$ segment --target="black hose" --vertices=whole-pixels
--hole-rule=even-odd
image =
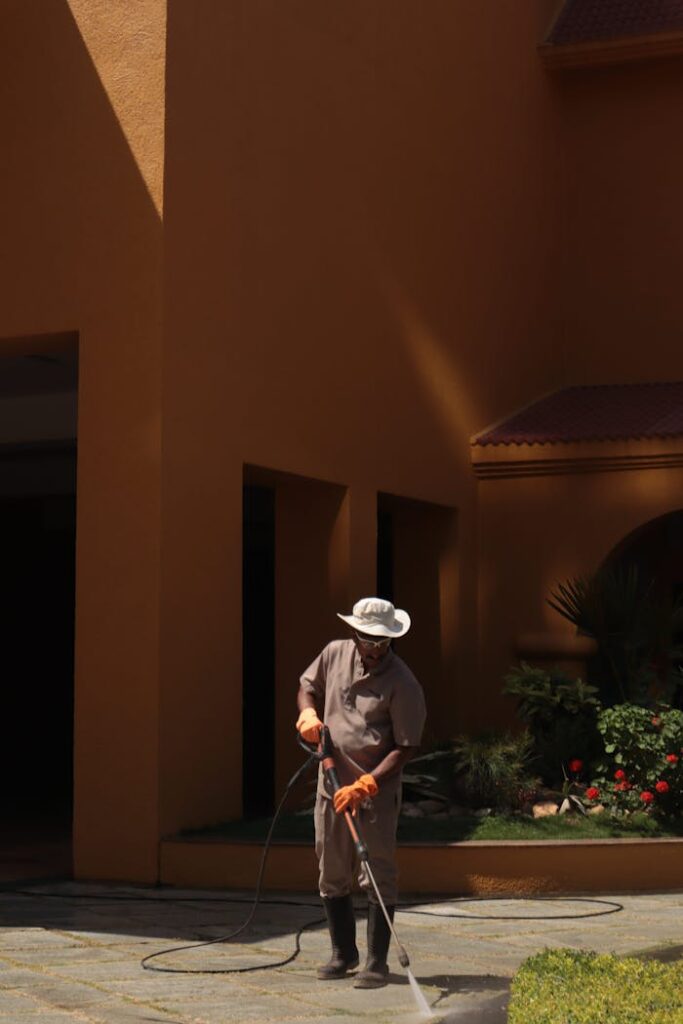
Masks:
[[[191,949],[196,949],[232,940],[245,931],[253,919],[259,904],[265,868],[275,826],[281,811],[292,788],[312,763],[317,762],[317,757],[312,753],[307,760],[302,764],[289,781],[273,816],[263,848],[254,896],[251,909],[243,924],[234,931],[210,940],[173,947],[148,955],[140,961],[142,969],[166,973],[217,974],[244,973],[284,966],[297,957],[300,950],[300,938],[303,931],[323,922],[323,918],[307,923],[298,930],[295,937],[295,950],[291,955],[282,960],[270,964],[227,969],[183,969],[148,965],[150,961],[159,957]]]
[[[244,973],[281,967],[293,961],[300,953],[300,939],[303,932],[325,922],[324,916],[307,922],[295,932],[295,949],[287,958],[271,963],[224,969],[199,969],[150,966],[151,960],[171,954],[230,941],[246,930],[253,919],[259,904],[274,905],[319,907],[318,903],[296,900],[261,900],[261,891],[266,863],[276,823],[290,791],[311,764],[319,761],[319,756],[313,752],[290,779],[273,816],[263,848],[255,892],[253,899],[213,897],[162,897],[50,893],[0,886],[0,891],[32,898],[87,899],[91,901],[176,903],[190,902],[251,903],[251,909],[242,925],[233,931],[213,939],[169,948],[150,954],[141,960],[142,969],[163,973],[186,974],[221,974]],[[441,918],[454,918],[474,920],[570,920],[609,915],[624,910],[623,905],[614,901],[584,897],[532,897],[534,901],[555,901],[599,904],[607,909],[587,913],[554,915],[484,915],[443,913],[409,908],[424,905],[417,902],[396,905],[397,912]],[[467,903],[509,898],[508,896],[463,898],[448,902]]]

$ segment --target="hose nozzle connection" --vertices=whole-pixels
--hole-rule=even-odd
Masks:
[[[403,946],[399,944],[398,960],[402,968],[408,968],[410,965],[410,961],[407,953]]]

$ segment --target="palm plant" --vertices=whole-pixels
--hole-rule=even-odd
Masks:
[[[671,699],[682,678],[676,664],[683,653],[677,645],[677,637],[683,628],[683,604],[679,601],[672,606],[656,596],[653,579],[644,580],[636,564],[623,566],[605,567],[592,577],[576,577],[558,585],[546,603],[575,626],[580,634],[594,638],[598,647],[598,679],[602,701],[608,705],[630,701],[642,702],[654,699]]]

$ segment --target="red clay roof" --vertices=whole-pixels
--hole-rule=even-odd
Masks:
[[[480,445],[542,444],[605,440],[626,440],[683,436],[683,382],[666,383],[578,386],[565,388],[542,399],[477,437],[473,443]]]
[[[561,46],[635,36],[646,36],[683,30],[683,0],[567,0],[546,41],[549,45]]]

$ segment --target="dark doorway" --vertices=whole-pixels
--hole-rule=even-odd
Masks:
[[[275,733],[275,488],[246,484],[243,493],[243,813],[245,817],[272,813],[274,805]]]
[[[377,596],[394,603],[394,529],[393,516],[390,507],[385,506],[381,497],[378,502],[377,525]]]
[[[380,492],[377,501],[377,594],[409,612],[413,623],[409,634],[396,643],[396,651],[410,666],[424,687],[435,731],[442,728],[446,736],[453,720],[453,691],[456,685],[456,642],[458,627],[457,596],[458,588],[457,513],[454,508]]]
[[[0,750],[4,796],[3,817],[18,826],[70,829],[72,813],[73,763],[73,704],[75,573],[75,494],[0,497],[0,621],[2,625],[3,670],[2,674],[4,735]]]
[[[0,631],[2,658],[2,706],[4,731],[0,754],[3,788],[3,839],[0,860],[0,875],[3,879],[70,875],[71,871],[71,839],[73,808],[75,559],[76,523],[76,447],[78,368],[78,337],[73,333],[2,339],[0,362]]]

